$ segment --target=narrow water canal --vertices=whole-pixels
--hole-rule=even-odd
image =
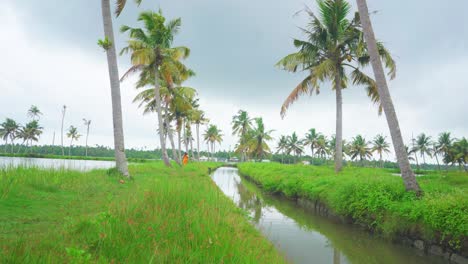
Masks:
[[[233,168],[220,168],[213,173],[212,178],[219,188],[241,208],[248,212],[254,225],[293,263],[338,264],[354,263],[405,264],[430,264],[449,263],[443,259],[438,257],[423,256],[416,250],[386,242],[352,226],[334,222],[327,218],[317,215],[305,210],[292,201],[263,193],[257,186],[239,176],[237,169]]]

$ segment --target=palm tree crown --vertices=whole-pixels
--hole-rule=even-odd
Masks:
[[[350,155],[353,160],[359,157],[361,161],[366,160],[364,159],[369,158],[372,156],[372,152],[370,147],[368,146],[369,144],[363,136],[359,135],[355,136],[357,137],[354,137],[352,142],[350,143],[349,150]]]

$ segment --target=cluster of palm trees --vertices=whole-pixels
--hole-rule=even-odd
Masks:
[[[412,139],[412,146],[407,148],[408,156],[409,154],[411,160],[415,160],[419,168],[418,153],[419,153],[423,160],[423,164],[426,164],[426,156],[433,157],[435,158],[438,166],[440,170],[439,156],[442,157],[442,160],[445,165],[452,164],[452,165],[457,164],[462,168],[467,170],[468,156],[468,142],[466,138],[457,139],[452,137],[450,132],[444,132],[439,135],[437,139],[433,140],[431,136],[421,133],[417,137]],[[410,156],[414,154],[414,158]]]
[[[262,117],[250,118],[248,113],[243,110],[239,110],[237,114],[233,116],[231,124],[232,124],[232,134],[239,137],[238,142],[235,148],[235,152],[241,156],[241,161],[245,161],[249,158],[260,160],[271,153],[270,147],[269,147],[267,142],[273,140],[271,134],[274,130],[266,130]]]
[[[33,105],[28,109],[27,115],[31,120],[23,126],[21,124],[10,118],[6,118],[4,122],[0,124],[0,136],[5,142],[4,152],[15,153],[14,147],[15,147],[15,140],[23,140],[16,151],[16,153],[20,153],[23,147],[27,147],[26,150],[32,150],[32,144],[39,141],[40,137],[43,133],[44,129],[39,123],[39,119],[43,114],[37,106]],[[66,135],[70,140],[69,151],[69,155],[71,155],[71,149],[73,145],[81,136],[78,132],[77,128],[73,126],[70,126],[67,131]],[[61,133],[61,142],[62,154],[64,157],[63,129],[66,111],[67,107],[64,105],[62,108]],[[85,125],[87,129],[86,138],[86,157],[87,155],[88,141],[89,131],[91,123],[91,120],[83,119]],[[55,143],[55,132],[52,144],[53,146]]]
[[[144,110],[144,114],[156,113],[158,122],[159,139],[162,152],[162,158],[167,166],[171,166],[166,145],[168,139],[171,145],[173,159],[180,165],[182,160],[182,143],[185,147],[185,152],[194,157],[193,143],[194,139],[192,127],[195,125],[197,145],[197,159],[200,159],[200,126],[209,122],[204,113],[199,107],[197,92],[194,88],[182,85],[190,78],[196,74],[182,62],[190,56],[190,49],[183,46],[173,47],[174,36],[179,32],[181,25],[181,18],[167,21],[161,10],[157,12],[147,11],[141,13],[137,20],[143,22],[144,28],[135,28],[125,25],[121,27],[121,32],[129,35],[128,45],[122,49],[121,54],[130,53],[132,67],[119,79],[122,81],[132,74],[138,73],[139,77],[135,87],[140,91],[134,99]],[[216,142],[220,143],[222,139],[221,131],[214,125],[210,125],[205,133],[204,138],[214,153]],[[177,133],[177,148],[173,135]]]
[[[43,127],[40,126],[39,119],[42,114],[38,107],[32,105],[28,111],[27,116],[32,119],[23,126],[21,124],[10,118],[6,118],[4,122],[0,124],[0,136],[5,142],[5,148],[4,152],[8,152],[14,153],[14,142],[16,139],[23,140],[20,146],[17,150],[18,154],[21,150],[21,146],[31,146],[33,142],[37,142],[43,132]],[[10,150],[7,149],[9,143],[10,145]]]
[[[452,138],[450,132],[442,132],[434,142],[431,137],[423,133],[419,135],[414,139],[411,147],[406,147],[408,156],[410,160],[415,161],[419,168],[418,155],[423,158],[423,164],[426,164],[426,157],[435,158],[440,170],[439,156],[446,166],[457,164],[466,170],[466,165],[468,162],[468,142],[466,138],[456,139]],[[336,137],[332,135],[329,140],[326,136],[312,128],[308,131],[303,139],[299,139],[295,132],[289,136],[282,135],[278,140],[277,153],[282,155],[282,163],[285,155],[293,155],[296,159],[305,153],[305,148],[309,146],[312,159],[316,158],[324,160],[330,158],[334,158],[335,152]],[[348,144],[344,139],[342,146],[344,157],[348,156],[352,161],[359,161],[362,165],[366,160],[370,160],[374,155],[378,155],[380,166],[383,167],[383,155],[390,153],[390,145],[385,136],[380,134],[375,136],[373,140],[369,142],[363,135],[356,135]]]
[[[315,128],[313,128],[308,131],[303,139],[299,139],[295,131],[291,136],[282,135],[279,139],[277,147],[277,153],[284,155],[292,155],[296,158],[301,156],[305,152],[305,148],[309,146],[311,153],[311,157],[325,160],[330,157],[334,159],[336,148],[336,138],[334,134],[329,139],[324,134],[317,132]],[[390,153],[390,147],[383,135],[377,135],[372,142],[368,142],[362,135],[356,135],[349,144],[343,139],[342,144],[343,154],[347,155],[353,160],[359,159],[361,162],[370,158],[374,152],[379,155],[380,159],[379,160],[382,167],[383,165],[383,153]]]

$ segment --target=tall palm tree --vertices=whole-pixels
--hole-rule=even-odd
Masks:
[[[286,150],[287,152],[288,146],[288,140],[287,136],[282,135],[279,140],[278,142],[277,149],[277,153],[281,153],[281,160],[283,164],[284,162],[284,157]]]
[[[372,155],[372,149],[368,146],[369,144],[363,136],[359,135],[355,136],[350,144],[349,149],[350,156],[354,161],[358,156],[361,162],[362,166],[365,159],[366,161],[366,158],[370,158]]]
[[[212,157],[215,155],[216,148],[216,143],[221,143],[222,141],[222,136],[223,138],[222,132],[216,125],[210,124],[212,125],[209,125],[203,136],[205,141],[211,149]],[[210,148],[208,151],[210,152]]]
[[[320,134],[321,133],[317,133],[315,128],[311,128],[307,133],[306,133],[304,141],[303,139],[304,146],[310,146],[311,150],[311,155],[313,159],[314,157],[314,148],[316,147],[318,138]]]
[[[382,135],[377,135],[374,139],[372,143],[373,145],[372,150],[373,152],[377,152],[379,155],[379,160],[381,169],[383,166],[383,157],[382,159],[383,153],[390,153],[390,147],[388,143],[386,142],[386,138]]]
[[[143,12],[139,15],[138,21],[142,21],[145,25],[145,29],[137,28],[132,28],[125,25],[121,27],[121,33],[129,32],[130,39],[127,47],[123,49],[121,53],[131,52],[131,59],[133,71],[143,70],[146,66],[152,69],[151,73],[154,78],[154,88],[155,106],[158,118],[159,133],[162,152],[167,155],[164,132],[164,122],[162,113],[162,109],[160,89],[160,67],[163,66],[163,62],[175,58],[174,53],[181,54],[178,57],[188,58],[190,52],[188,48],[184,47],[171,47],[176,33],[178,32],[181,25],[181,18],[167,22],[161,11],[157,13],[149,11]],[[166,155],[164,160],[167,166],[170,166]]]
[[[419,134],[421,135],[418,135],[415,142],[416,146],[415,146],[417,151],[418,151],[423,159],[423,164],[426,164],[425,157],[425,155],[427,155],[431,156],[431,147],[432,143],[431,141],[431,137],[423,133]]]
[[[124,138],[121,101],[120,87],[118,67],[116,50],[111,11],[110,0],[101,0],[104,34],[104,40],[99,40],[98,44],[106,51],[111,91],[112,110],[113,122],[114,147],[116,163],[116,167],[121,174],[126,177],[130,177],[128,170],[127,159],[126,161]],[[119,15],[125,6],[126,0],[118,0],[116,13]],[[136,0],[137,4],[141,2],[141,0]]]
[[[83,118],[84,125],[86,126],[86,133],[85,150],[85,155],[87,158],[88,154],[88,143],[89,131],[91,123],[91,120],[86,120],[88,119]]]
[[[199,131],[200,125],[205,124],[210,121],[205,117],[205,113],[201,110],[197,109],[196,110],[192,112],[192,119],[196,127],[197,147],[197,156],[198,162],[200,159],[200,136],[199,138],[200,133]]]
[[[451,137],[451,133],[449,132],[444,132],[440,134],[439,135],[437,142],[436,147],[438,150],[444,157],[448,155],[450,147],[452,146],[453,140]],[[444,162],[447,166],[447,163],[445,163],[445,159],[443,159]]]
[[[61,114],[62,112],[61,128],[61,144],[62,156],[64,156],[65,155],[63,141],[63,137],[64,133],[63,135],[64,122],[66,111],[66,107],[67,109],[66,105],[63,105]]]
[[[273,139],[272,138],[271,134],[274,130],[266,130],[262,118],[254,118],[254,126],[249,130],[245,136],[245,142],[246,148],[241,148],[247,150],[252,157],[258,160],[262,160],[265,156],[271,152],[267,142]]]
[[[13,153],[14,147],[14,141],[16,137],[17,137],[21,127],[21,125],[14,120],[9,118],[7,118],[4,122],[0,124],[0,135],[3,139],[5,142],[5,152],[7,152],[8,139],[10,139],[11,147],[11,153]]]
[[[388,87],[380,56],[381,55],[379,48],[380,44],[376,41],[370,18],[366,0],[356,0],[358,8],[365,40],[370,58],[370,62],[372,66],[376,81],[378,93],[380,97],[380,101],[387,120],[395,152],[399,165],[405,187],[407,191],[414,191],[417,195],[421,195],[422,193],[421,189],[411,168],[403,140],[398,120]],[[384,60],[387,66],[389,64],[384,56]]]
[[[295,131],[294,133],[290,136],[288,136],[287,152],[289,153],[293,153],[295,157],[295,162],[297,162],[297,156],[299,156],[304,152],[302,143],[299,139]]]
[[[310,9],[305,9],[310,17],[309,27],[303,30],[307,37],[307,41],[295,39],[294,44],[300,51],[284,57],[276,65],[290,72],[303,71],[309,72],[307,76],[291,93],[286,99],[281,108],[283,118],[290,105],[296,101],[303,94],[320,93],[320,83],[331,79],[336,96],[336,130],[335,171],[339,172],[342,168],[343,153],[342,148],[342,89],[347,88],[348,78],[355,85],[362,85],[366,87],[367,93],[374,103],[379,103],[379,94],[374,80],[361,71],[362,67],[368,65],[369,59],[366,47],[363,41],[359,17],[356,13],[351,21],[347,17],[350,12],[350,5],[344,0],[317,0],[318,7],[320,15],[317,17]],[[389,69],[393,77],[395,73],[395,64],[389,52],[380,43],[379,52]]]
[[[78,140],[81,136],[78,132],[77,128],[73,126],[70,126],[67,133],[67,137],[70,138],[69,156],[71,156],[71,149],[73,145],[73,141],[74,141]]]
[[[32,118],[34,120],[39,120],[39,119],[42,114],[42,113],[37,106],[33,105],[32,105],[28,111],[28,117]]]
[[[239,137],[239,141],[238,146],[241,146],[246,147],[246,140],[247,133],[251,130],[252,124],[252,120],[249,116],[247,112],[243,110],[239,110],[237,114],[233,116],[231,124],[232,124],[232,135],[236,135]],[[247,149],[243,148],[245,149],[238,149],[241,154],[241,161],[245,161],[246,159],[245,155],[247,150]]]

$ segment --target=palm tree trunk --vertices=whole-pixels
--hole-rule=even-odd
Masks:
[[[395,151],[400,168],[405,187],[407,191],[415,191],[417,195],[420,195],[422,191],[411,168],[406,151],[401,133],[397,116],[393,104],[388,88],[380,57],[378,53],[377,46],[372,26],[369,15],[367,4],[365,0],[357,0],[357,3],[365,38],[367,44],[372,66],[373,69],[382,106],[385,113]]]
[[[338,66],[335,75],[335,79],[336,105],[336,134],[335,157],[335,172],[340,172],[342,168],[342,102],[342,97],[341,76],[339,70]]]
[[[178,157],[181,161],[182,158],[181,151],[181,129],[179,128],[177,132],[178,136]]]
[[[380,167],[383,168],[383,161],[382,156],[382,152],[378,153],[380,154]]]
[[[417,168],[419,171],[420,168],[417,156],[417,152],[414,152],[415,159]]]
[[[424,153],[422,153],[423,161],[423,165],[425,165],[426,164],[425,157]]]
[[[199,142],[200,144],[199,133],[199,124],[196,124],[197,141],[197,157],[199,162],[200,160],[200,146]]]
[[[89,124],[87,127],[86,141],[85,144],[85,155],[87,158],[88,154],[88,144],[89,128]]]
[[[9,152],[8,151],[8,145],[7,147],[8,143],[8,139],[6,136],[4,149],[5,153]]]
[[[162,157],[164,162],[166,166],[171,167],[171,166],[167,152],[166,147],[165,141],[164,124],[162,115],[161,102],[160,90],[159,77],[159,67],[158,63],[156,63],[155,68],[155,97],[156,105],[158,120],[159,131],[160,143],[162,153]]]
[[[64,152],[63,139],[63,129],[64,123],[65,111],[65,107],[62,112],[62,116],[61,129],[61,144],[62,156],[64,156]]]
[[[71,156],[71,149],[72,147],[73,137],[70,142],[69,151],[69,156]]]
[[[438,155],[436,154],[433,155],[435,156],[438,167],[439,172],[441,170],[440,165],[438,158]]]
[[[172,150],[173,159],[175,160],[178,165],[181,165],[181,162],[178,156],[174,140],[173,132],[168,129],[168,135],[170,142]]]
[[[194,140],[190,139],[190,152],[192,159],[195,159],[193,148],[193,141]]]
[[[105,36],[111,43],[110,47],[106,50],[111,90],[112,108],[113,117],[114,147],[116,163],[116,167],[121,174],[126,177],[130,177],[128,170],[127,162],[125,153],[124,138],[122,114],[121,101],[119,76],[115,44],[112,22],[111,10],[110,5],[110,0],[101,0],[102,8],[102,13]]]

